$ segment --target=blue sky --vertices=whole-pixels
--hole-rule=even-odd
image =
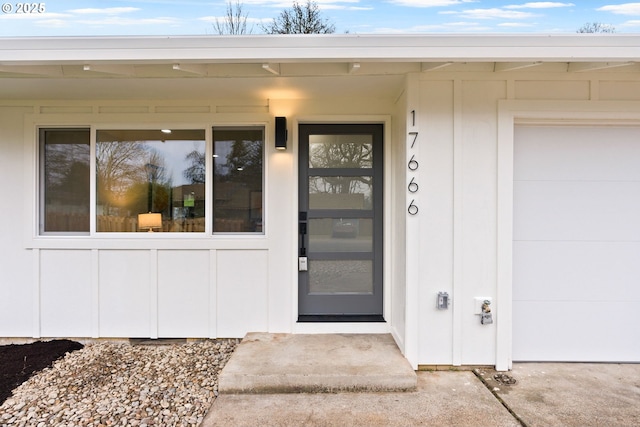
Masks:
[[[640,33],[640,3],[605,1],[569,1],[465,0],[394,0],[380,1],[358,0],[316,0],[324,17],[335,24],[337,33],[369,34],[416,33],[573,33],[586,22],[596,22],[613,25],[618,33]],[[22,7],[25,3],[0,1],[0,37],[26,36],[151,35],[198,35],[215,34],[213,22],[224,17],[227,1],[181,0],[50,0],[38,3],[27,3],[29,11]],[[253,34],[260,34],[260,22],[269,22],[284,9],[291,7],[292,0],[243,0],[242,4]]]

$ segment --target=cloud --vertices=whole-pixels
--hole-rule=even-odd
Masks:
[[[433,7],[439,7],[454,6],[473,2],[476,0],[391,0],[391,3],[401,6],[412,7],[420,7],[424,8]]]
[[[625,15],[640,15],[640,3],[624,3],[626,4],[610,5],[604,6],[595,10],[599,11],[612,12],[610,13]]]
[[[506,9],[547,9],[551,8],[572,7],[576,5],[572,3],[550,2],[529,2],[519,5],[508,5],[503,7]]]
[[[69,22],[68,20],[60,19],[45,19],[36,22],[36,25],[40,27],[49,28],[64,28],[69,27]]]
[[[526,19],[538,16],[538,15],[532,13],[501,9],[499,8],[491,8],[489,9],[472,9],[460,11],[461,12],[453,11],[441,12],[441,14],[447,14],[458,15],[465,18],[472,19]]]
[[[104,19],[84,20],[77,20],[76,23],[84,25],[95,26],[129,26],[152,25],[178,25],[181,21],[175,18],[169,17],[148,18],[142,19],[115,17],[109,17]]]
[[[287,0],[245,0],[240,3],[246,5],[252,5],[284,9],[289,9],[293,6],[293,1]],[[353,8],[357,9],[355,6],[351,7],[344,4],[358,4],[360,0],[316,0],[315,2],[320,9],[348,9]],[[299,1],[299,4],[303,6],[306,4],[306,1]]]
[[[48,12],[43,14],[29,14],[25,13],[17,14],[0,14],[0,20],[25,20],[41,22],[42,21],[57,19],[68,19],[73,15],[61,13],[50,13]]]
[[[629,20],[631,21],[627,21],[617,26],[619,27],[623,27],[627,28],[632,27],[640,27],[640,20]]]
[[[217,22],[223,23],[227,22],[228,16],[204,16],[197,18],[197,20],[215,24]],[[271,22],[272,18],[254,18],[247,16],[246,20],[247,24],[259,24],[267,22]]]
[[[326,5],[320,5],[319,7],[323,10],[339,10],[360,11],[365,11],[374,10],[374,8],[372,7],[354,6],[350,6],[334,4],[328,4]]]
[[[111,8],[93,8],[75,9],[67,11],[70,13],[82,15],[97,14],[101,15],[103,14],[110,15],[114,15],[118,14],[135,12],[140,10],[139,8],[129,7],[115,7]]]
[[[383,34],[423,33],[448,32],[454,32],[458,33],[465,32],[488,32],[493,30],[493,28],[472,22],[453,22],[449,23],[426,25],[419,25],[401,29],[395,28],[379,28],[375,29],[374,33]]]
[[[497,24],[498,27],[509,28],[525,28],[532,27],[535,25],[533,24],[518,22],[504,22],[506,23],[501,23]]]
[[[141,9],[130,7],[117,7],[115,8],[109,8],[95,9],[93,8],[69,10],[64,13],[56,13],[48,12],[41,14],[0,14],[0,21],[5,20],[10,20],[14,21],[23,20],[28,20],[38,27],[55,29],[66,28],[78,28],[85,26],[94,28],[99,27],[138,27],[142,25],[175,26],[182,23],[182,20],[173,17],[137,18],[126,17],[122,16],[139,10]]]

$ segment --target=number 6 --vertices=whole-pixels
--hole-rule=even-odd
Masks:
[[[408,191],[412,193],[414,193],[418,191],[419,187],[417,183],[416,184],[415,179],[413,176],[409,184],[408,185]]]
[[[419,210],[417,205],[414,204],[415,199],[413,199],[408,207],[408,213],[411,215],[415,215],[417,214]]]
[[[408,163],[408,169],[412,171],[413,171],[417,170],[419,166],[418,162],[414,159],[416,155],[412,155],[412,156]]]

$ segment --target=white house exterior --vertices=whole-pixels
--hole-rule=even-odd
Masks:
[[[68,38],[0,38],[0,251],[0,338],[242,337],[249,331],[296,333],[391,333],[412,365],[493,365],[504,371],[515,361],[577,361],[640,362],[640,101],[640,35],[418,35],[384,36],[333,35],[329,36],[252,36]],[[107,169],[106,151],[134,149],[124,167]],[[276,149],[276,117],[285,117],[288,134],[285,150]],[[149,232],[139,214],[159,213],[163,221]],[[255,149],[251,181],[244,178],[250,151]],[[450,304],[437,308],[439,291],[448,293]],[[491,322],[480,314],[485,300],[490,300]],[[346,150],[360,150],[357,159]]]

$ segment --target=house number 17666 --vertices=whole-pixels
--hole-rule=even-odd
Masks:
[[[407,164],[407,168],[408,168],[410,172],[414,172],[418,170],[419,164],[416,158],[416,154],[412,154]],[[416,180],[415,176],[412,176],[407,188],[409,193],[413,194],[417,192],[419,188],[419,186]],[[415,203],[415,199],[412,199],[407,209],[408,213],[411,215],[415,215],[418,213],[419,209]],[[418,132],[409,132],[410,142],[409,149],[414,149],[418,136]],[[412,111],[413,119],[413,125],[415,125],[415,111]]]

